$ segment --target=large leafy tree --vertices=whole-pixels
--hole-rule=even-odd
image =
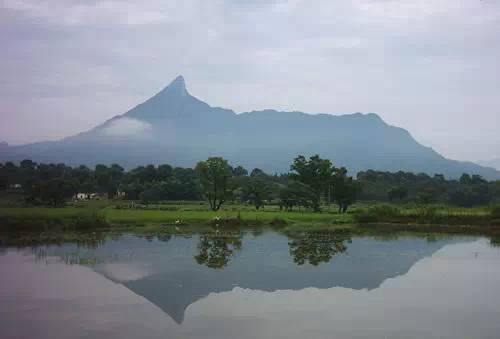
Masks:
[[[54,206],[59,206],[63,205],[65,201],[71,198],[76,192],[76,186],[74,182],[67,180],[59,178],[55,178],[47,181],[41,181],[37,183],[28,198],[29,201],[38,202]]]
[[[206,160],[198,162],[196,168],[200,181],[203,192],[209,203],[211,209],[215,211],[219,210],[222,205],[231,195],[231,181],[233,174],[232,169],[226,160],[221,157],[211,157]]]
[[[252,202],[258,211],[264,204],[265,200],[269,199],[270,195],[271,184],[265,181],[265,176],[253,176],[249,177],[244,188],[244,193],[248,200]]]
[[[282,188],[279,193],[280,201],[280,208],[284,208],[288,211],[292,211],[295,206],[308,208],[312,206],[312,200],[314,199],[314,195],[311,190],[309,186],[300,182],[296,181],[291,181],[288,185]]]
[[[239,177],[246,176],[248,175],[248,171],[243,167],[242,166],[238,166],[233,169],[233,174],[235,177]]]
[[[389,189],[389,190],[387,194],[389,200],[394,201],[401,201],[407,197],[408,195],[408,190],[406,187],[402,186],[394,186]]]
[[[461,184],[454,190],[449,193],[449,201],[453,204],[463,207],[472,207],[478,205],[486,205],[490,203],[493,197],[493,195],[488,185],[480,182],[481,178],[476,177],[475,179],[476,184]]]
[[[94,174],[96,183],[98,188],[101,193],[109,193],[112,189],[112,178],[110,169],[105,165],[101,164],[99,164],[95,166]]]
[[[124,169],[120,166],[116,164],[112,164],[111,166],[107,166],[102,164],[98,164],[95,168],[94,174],[95,180],[97,187],[100,192],[108,194],[109,197],[113,197],[116,193],[121,182],[124,176]]]
[[[361,189],[359,183],[353,180],[352,177],[342,177],[336,181],[335,188],[335,201],[339,207],[339,213],[346,213],[349,206],[353,204],[356,200],[359,193]]]
[[[163,164],[157,167],[157,179],[161,181],[163,181],[167,180],[171,178],[173,174],[173,167],[167,164]]]
[[[120,190],[125,193],[125,198],[131,200],[135,200],[140,198],[140,194],[147,189],[144,184],[141,183],[137,181],[133,181],[135,182],[121,184],[120,186]]]
[[[196,171],[191,168],[182,168],[176,167],[173,171],[173,180],[168,181],[169,190],[171,193],[171,198],[179,200],[196,200],[201,198],[200,186]]]
[[[332,164],[330,160],[320,158],[319,155],[315,155],[307,159],[302,155],[295,158],[291,167],[292,172],[290,175],[291,178],[309,186],[313,194],[312,197],[312,208],[316,211],[320,211],[321,196],[325,194],[331,184],[336,171],[336,169]]]

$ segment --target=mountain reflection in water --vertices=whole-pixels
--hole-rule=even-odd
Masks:
[[[289,238],[277,233],[267,232],[258,236],[248,233],[209,233],[187,237],[177,236],[149,237],[123,236],[116,239],[100,240],[89,246],[78,244],[60,244],[56,246],[34,246],[34,253],[42,260],[46,257],[58,257],[71,264],[87,265],[110,280],[121,284],[156,305],[178,323],[182,323],[188,306],[212,293],[219,293],[232,290],[236,287],[260,291],[297,290],[313,287],[320,289],[343,287],[354,289],[373,289],[379,287],[384,280],[405,274],[417,261],[432,254],[447,244],[458,242],[457,238],[442,238],[435,240],[412,237],[401,237],[394,241],[371,237],[352,237],[346,232],[324,233],[307,233]]]

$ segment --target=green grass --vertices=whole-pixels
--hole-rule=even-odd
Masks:
[[[278,219],[283,220],[287,223],[300,222],[345,223],[353,221],[351,214],[344,215],[325,213],[299,212],[265,211],[226,209],[217,212],[205,210],[176,210],[178,211],[162,210],[106,209],[106,215],[109,222],[113,224],[118,223],[132,224],[137,223],[171,223],[178,220],[183,223],[204,222],[212,222],[215,218],[226,219],[239,219],[251,223],[268,223]]]
[[[110,228],[118,230],[137,230],[141,232],[152,232],[167,227],[172,232],[201,229],[208,229],[216,225],[222,227],[254,227],[269,226],[287,233],[306,230],[319,231],[366,227],[405,230],[435,230],[454,231],[461,230],[464,225],[475,230],[479,226],[500,233],[500,207],[458,208],[445,205],[392,204],[360,203],[350,208],[348,214],[338,214],[336,206],[324,206],[322,213],[315,213],[307,210],[287,212],[279,210],[278,206],[266,206],[264,210],[256,211],[253,206],[227,204],[219,211],[208,210],[205,202],[170,202],[147,206],[135,204],[133,208],[130,202],[120,202],[108,200],[72,203],[62,208],[34,207],[0,207],[0,229],[15,230],[26,230],[30,229],[47,230],[55,229],[66,230],[91,230],[95,228]]]
[[[243,206],[229,205],[219,211],[212,211],[207,209],[206,205],[194,203],[190,205],[186,204],[176,205],[157,205],[144,208],[126,208],[122,206],[118,208],[107,203],[101,203],[101,208],[97,208],[96,203],[92,202],[85,206],[83,203],[62,208],[34,207],[6,207],[0,208],[0,228],[11,228],[27,229],[31,227],[45,229],[53,227],[76,228],[83,228],[79,225],[90,225],[96,219],[96,224],[103,225],[104,221],[115,227],[142,227],[158,225],[191,225],[210,225],[221,224],[230,225],[234,224],[243,225],[272,225],[276,226],[295,225],[295,227],[307,227],[304,225],[328,225],[354,223],[352,214],[339,214],[328,211],[321,213],[315,213],[307,211],[294,211],[290,212],[280,211],[276,206],[268,206],[265,210],[257,211],[250,206]],[[95,216],[91,216],[98,210],[102,220],[98,220]]]

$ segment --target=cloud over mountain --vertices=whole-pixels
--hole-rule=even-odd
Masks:
[[[102,134],[106,136],[117,137],[136,137],[147,136],[147,133],[152,130],[152,125],[146,122],[137,119],[125,117],[121,117],[111,121],[107,126],[102,129]]]

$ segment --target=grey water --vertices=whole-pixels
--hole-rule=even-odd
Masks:
[[[132,235],[108,237],[85,243],[22,244],[6,240],[0,241],[0,338],[212,338],[222,339],[255,338],[454,338],[500,338],[500,249],[484,237],[446,236],[353,236],[344,232],[288,236],[270,231],[260,233],[219,233],[184,236],[143,237]]]

